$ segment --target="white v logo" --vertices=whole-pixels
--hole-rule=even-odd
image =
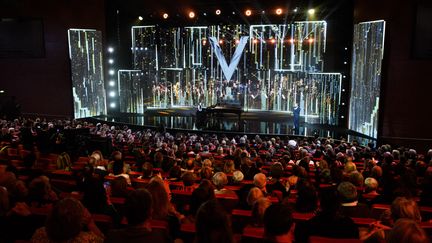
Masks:
[[[226,60],[224,56],[221,48],[219,45],[218,40],[214,37],[209,37],[210,42],[213,49],[214,49],[215,53],[223,72],[226,79],[226,80],[230,81],[233,74],[239,62],[244,49],[247,43],[249,37],[247,36],[242,36],[240,39],[238,46],[237,46],[234,54],[231,59],[229,67],[227,64]]]

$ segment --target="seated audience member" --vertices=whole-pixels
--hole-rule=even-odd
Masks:
[[[382,199],[381,195],[377,192],[378,188],[378,181],[375,179],[371,177],[369,177],[365,179],[364,186],[364,192],[362,195],[362,201],[368,203],[366,204],[371,205],[375,203],[381,203],[383,199]]]
[[[153,204],[152,210],[152,214],[151,218],[156,220],[160,220],[168,222],[169,227],[169,231],[171,236],[174,240],[178,238],[180,230],[180,221],[185,217],[178,212],[176,210],[170,202],[168,193],[163,181],[157,177],[153,177],[146,188],[152,196]]]
[[[213,174],[213,170],[211,168],[207,167],[203,167],[200,171],[200,173],[199,174],[201,179],[203,179],[212,180]]]
[[[215,194],[225,194],[236,195],[234,191],[224,188],[228,183],[228,179],[225,173],[221,172],[217,172],[213,177],[213,183],[215,186]]]
[[[233,173],[232,178],[232,185],[237,185],[241,183],[243,181],[244,177],[243,173],[239,170],[235,170]]]
[[[49,182],[49,178],[45,176],[39,176],[31,181],[30,186],[29,184],[28,199],[29,205],[35,207],[39,207],[56,202],[58,199],[57,195],[51,188],[51,186]]]
[[[205,179],[203,180],[202,180],[198,187],[192,192],[192,194],[190,202],[190,207],[188,217],[188,221],[191,222],[195,222],[195,216],[200,206],[204,203],[210,200],[215,199],[215,194],[213,185],[209,180]]]
[[[318,206],[318,195],[316,190],[314,186],[308,181],[304,180],[300,180],[297,187],[297,197],[295,205],[295,211],[301,213],[310,213],[315,212]]]
[[[47,219],[45,226],[37,230],[32,237],[31,242],[87,242],[103,242],[103,235],[98,229],[89,213],[78,200],[71,198],[67,198],[58,202],[53,208]],[[83,231],[83,226],[87,226],[88,231]]]
[[[362,174],[360,172],[356,171],[349,173],[349,182],[350,182],[355,186],[360,188],[363,187],[364,182],[364,178]]]
[[[196,236],[195,243],[232,243],[234,242],[229,215],[228,215],[223,207],[219,204],[217,200],[209,200],[202,205],[197,212],[195,225],[196,227]]]
[[[267,179],[264,173],[259,173],[255,175],[253,179],[253,184],[257,187],[262,191],[264,195],[267,195],[268,191],[266,185],[267,187]]]
[[[417,204],[414,200],[405,198],[406,197],[398,197],[392,202],[391,209],[391,216],[393,220],[393,222],[395,222],[399,219],[404,218],[411,219],[419,223],[421,222],[421,216],[419,208]]]
[[[370,217],[370,212],[368,206],[364,204],[358,202],[358,196],[357,189],[352,183],[348,182],[341,182],[337,188],[341,204],[342,204],[341,211],[344,215],[351,217],[366,218]]]
[[[255,201],[252,208],[252,218],[251,218],[253,226],[256,227],[263,227],[264,223],[263,218],[264,220],[264,215],[266,210],[271,204],[270,200],[267,198],[262,197]]]
[[[248,208],[252,208],[252,207],[257,200],[264,197],[264,195],[262,191],[257,187],[252,187],[254,188],[251,188],[246,199],[246,200],[248,207]]]
[[[115,160],[112,164],[112,174],[110,175],[114,175],[116,177],[122,176],[123,177],[126,179],[128,185],[131,185],[131,180],[129,174],[127,174],[127,170],[125,164],[122,160]]]
[[[281,163],[277,162],[270,167],[270,171],[271,179],[267,185],[269,193],[271,193],[274,191],[279,191],[283,194],[281,199],[289,195],[288,194],[287,188],[284,182],[280,180],[284,173],[283,167]]]
[[[409,243],[413,242],[420,243],[429,243],[430,239],[424,230],[419,226],[417,222],[411,219],[403,218],[398,220],[390,231],[386,240],[386,242],[391,243]]]
[[[116,177],[112,182],[110,188],[111,196],[114,197],[123,197],[123,198],[127,197],[128,193],[129,193],[128,186],[126,179],[123,177]]]
[[[195,184],[196,176],[194,173],[190,172],[187,172],[183,174],[182,179],[185,191],[193,191],[194,189]]]
[[[224,165],[224,167],[223,172],[227,174],[230,174],[234,172],[235,170],[235,166],[234,161],[231,160],[227,160]]]
[[[354,223],[352,219],[340,213],[340,205],[338,196],[336,191],[332,189],[326,189],[321,191],[320,196],[320,209],[314,217],[305,222],[300,222],[296,224],[295,235],[296,242],[308,242],[309,236],[318,236],[330,238],[352,238],[359,239],[359,232],[357,227]]]
[[[169,180],[172,181],[177,181],[181,179],[182,171],[181,167],[177,165],[173,166],[169,171]]]
[[[141,175],[140,179],[147,179],[152,178],[153,174],[153,165],[151,163],[147,162],[145,162],[142,167],[142,177]]]
[[[150,220],[152,213],[152,206],[155,204],[152,200],[152,195],[145,189],[138,189],[132,192],[131,192],[125,203],[126,217],[128,224],[127,228],[114,230],[108,232],[105,243],[126,242],[136,243],[141,242],[172,242],[165,230],[151,228]]]
[[[264,220],[264,230],[265,242],[272,242],[289,243],[294,241],[293,232],[293,224],[294,222],[292,217],[292,213],[288,206],[280,204],[273,204],[266,209],[264,215],[263,222]]]

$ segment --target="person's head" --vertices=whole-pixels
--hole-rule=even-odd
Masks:
[[[349,174],[349,181],[357,187],[362,187],[363,185],[364,179],[363,175],[359,172],[357,171],[355,171]]]
[[[215,197],[213,184],[208,180],[204,179],[196,189],[192,192],[190,209],[189,212],[190,214],[195,215],[201,205],[209,200],[214,199]]]
[[[122,160],[122,153],[119,151],[114,151],[111,156],[113,161],[118,161]]]
[[[71,198],[66,198],[56,203],[48,217],[45,225],[47,234],[49,239],[54,242],[61,242],[66,241],[75,237],[81,232],[82,228],[84,208],[82,204],[78,200]]]
[[[268,198],[262,197],[255,201],[252,208],[252,220],[256,226],[263,226],[263,220],[266,209],[272,204]]]
[[[188,187],[193,185],[196,179],[196,177],[194,173],[190,172],[187,172],[183,174],[182,179],[184,186]]]
[[[419,226],[417,222],[411,219],[398,219],[389,233],[386,242],[391,243],[403,243],[407,242],[425,243],[429,243],[430,239],[424,230]]]
[[[235,169],[235,166],[234,161],[230,160],[227,160],[224,165],[224,172],[228,174],[231,173],[233,173]]]
[[[95,158],[96,162],[97,163],[98,163],[104,159],[103,156],[102,152],[99,150],[95,150],[97,151],[93,151],[91,155],[91,157]]]
[[[113,174],[116,175],[123,174],[125,172],[124,169],[124,162],[121,160],[116,160],[113,163],[113,168],[112,166],[113,171]]]
[[[254,177],[253,180],[253,184],[257,187],[262,190],[263,189],[265,188],[266,184],[266,178],[265,174],[261,173],[257,173]]]
[[[291,234],[293,222],[292,213],[288,206],[281,204],[273,204],[266,209],[264,215],[264,230],[265,238],[273,242],[278,242],[277,238],[284,237],[292,237]]]
[[[217,200],[210,200],[202,204],[197,213],[196,218],[195,227],[196,225],[196,236],[195,243],[218,243],[222,242],[233,243],[233,235],[230,222],[229,217],[223,207],[219,204]]]
[[[377,180],[375,178],[369,177],[367,178],[366,178],[364,183],[365,187],[365,192],[367,193],[372,192],[377,190],[379,185]]]
[[[232,181],[234,184],[241,183],[239,182],[243,181],[244,177],[244,174],[239,170],[237,170],[233,172]]]
[[[348,203],[353,202],[358,200],[358,196],[357,189],[352,183],[348,182],[341,182],[337,188],[341,203]]]
[[[207,167],[203,167],[200,172],[200,175],[201,179],[206,179],[211,180],[213,176],[213,172],[211,168]]]
[[[132,191],[126,199],[125,204],[125,215],[129,225],[133,226],[142,224],[149,219],[152,213],[152,208],[153,202],[151,193],[145,189],[142,188]]]
[[[169,199],[168,194],[162,180],[156,178],[152,178],[146,188],[150,193],[152,195],[153,205],[153,210],[152,215],[154,219],[166,219],[164,218],[168,215],[169,205]]]
[[[29,186],[29,197],[30,201],[40,202],[41,203],[45,200],[51,189],[51,187],[47,178],[43,176],[40,176],[32,180]]]
[[[169,178],[172,179],[180,179],[181,177],[181,167],[177,165],[175,166],[173,166],[169,171]]]
[[[213,177],[213,182],[217,190],[221,190],[222,189],[227,185],[228,181],[228,179],[225,173],[221,172],[217,172]]]
[[[205,159],[202,163],[202,167],[206,167],[211,168],[212,166],[212,161],[209,159]]]
[[[151,163],[147,162],[145,162],[142,167],[143,178],[151,178],[153,173],[153,165]]]
[[[421,214],[416,202],[414,200],[405,198],[406,197],[398,197],[392,202],[391,209],[391,215],[393,220],[395,221],[402,218],[405,218],[414,220],[418,222],[421,222]]]
[[[312,183],[311,183],[306,180],[301,180],[297,185],[297,198],[295,207],[297,211],[302,212],[312,212],[316,210],[318,203],[318,195],[316,190]]]
[[[282,177],[284,173],[284,171],[283,167],[281,163],[275,163],[271,166],[270,170],[270,174],[273,178],[278,179]]]
[[[348,174],[352,172],[357,171],[355,163],[351,162],[347,162],[344,167],[344,172]]]
[[[122,176],[119,176],[114,179],[111,184],[111,195],[114,197],[124,197],[128,194],[128,190],[127,188],[128,186],[126,178]]]
[[[9,210],[9,202],[8,189],[7,191],[6,187],[0,186],[0,217],[2,217],[6,215],[6,214]]]
[[[319,195],[320,201],[320,212],[321,214],[332,215],[336,215],[339,211],[341,205],[340,202],[337,191],[335,189],[331,188],[326,188],[328,189],[323,189],[321,190]]]
[[[252,187],[254,188],[251,188],[247,196],[247,200],[248,205],[252,206],[257,200],[264,197],[262,190],[257,187]]]
[[[372,178],[378,179],[382,177],[383,172],[381,167],[376,165],[377,166],[375,166],[372,168],[371,177],[374,177]]]

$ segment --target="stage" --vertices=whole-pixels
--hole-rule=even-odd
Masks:
[[[312,117],[300,116],[300,126],[297,132],[294,129],[294,121],[292,112],[261,111],[251,110],[241,112],[240,120],[236,114],[224,113],[218,115],[204,120],[197,118],[196,113],[197,109],[190,107],[176,107],[168,109],[159,109],[153,108],[147,109],[143,114],[125,113],[116,113],[108,115],[98,116],[87,119],[92,122],[96,122],[107,123],[111,125],[127,126],[135,129],[158,128],[163,125],[168,131],[183,131],[201,133],[249,134],[272,135],[278,136],[282,135],[312,137],[316,136],[320,137],[345,138],[349,135],[360,138],[369,139],[373,139],[339,126],[313,123],[317,120]]]

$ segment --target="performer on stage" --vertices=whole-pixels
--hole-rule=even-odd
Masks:
[[[300,114],[300,110],[301,110],[297,103],[295,103],[293,109],[294,126],[294,133],[297,134],[299,133]]]

